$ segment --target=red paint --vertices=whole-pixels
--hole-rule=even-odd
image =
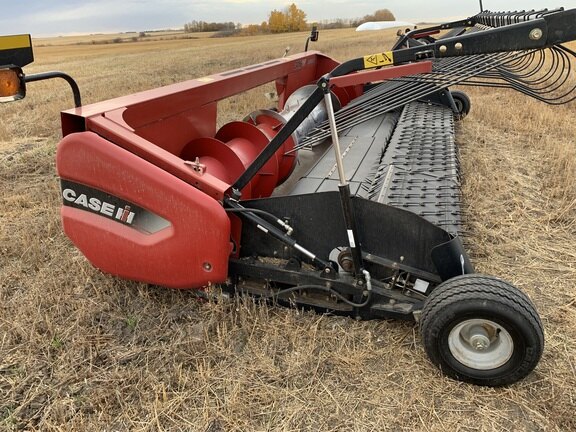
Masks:
[[[290,137],[284,142],[282,146],[276,154],[279,166],[278,167],[278,176],[277,185],[283,183],[291,174],[296,164],[297,158],[297,153],[294,149],[296,144],[294,138]],[[264,112],[263,112],[253,118],[249,117],[243,121],[245,121],[254,125],[265,134],[268,139],[271,141],[285,123],[281,121],[275,116],[268,115]]]
[[[432,72],[432,62],[428,61],[390,67],[385,67],[381,69],[360,72],[333,78],[330,79],[330,83],[334,86],[344,88],[366,83],[387,80],[400,77],[422,73],[428,73]]]
[[[226,280],[228,267],[228,260],[232,247],[230,241],[230,222],[226,213],[218,202],[192,186],[154,165],[91,132],[83,132],[66,136],[58,145],[57,160],[58,175],[63,178],[101,190],[135,204],[169,221],[172,225],[153,234],[143,233],[132,227],[84,210],[63,206],[61,212],[64,231],[95,267],[123,278],[161,285],[174,288],[197,288]],[[206,262],[212,267],[208,272],[205,268]]]

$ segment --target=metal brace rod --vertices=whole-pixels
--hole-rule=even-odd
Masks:
[[[339,189],[342,208],[353,264],[354,275],[358,277],[365,277],[368,282],[370,279],[370,274],[363,269],[362,254],[359,242],[359,238],[353,209],[349,183],[345,175],[344,166],[335,119],[334,109],[331,98],[328,79],[324,79],[319,82],[319,86],[323,91],[332,138],[335,157],[339,178]]]
[[[340,186],[345,186],[349,184],[345,176],[343,161],[335,119],[334,109],[330,92],[329,90],[325,90],[324,95],[324,99],[326,106],[332,139],[332,143],[334,150],[338,173],[339,176]],[[328,88],[328,82],[322,82],[321,85],[324,89]]]

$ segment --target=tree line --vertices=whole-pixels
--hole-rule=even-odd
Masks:
[[[227,22],[222,23],[199,21],[192,21],[184,25],[184,30],[186,33],[199,32],[217,32],[223,35],[249,35],[305,31],[311,27],[306,20],[306,13],[300,9],[293,3],[282,10],[273,10],[269,13],[267,21],[264,21],[260,24],[252,24],[247,26],[243,26],[239,23]],[[361,18],[351,19],[324,20],[315,24],[321,29],[330,29],[337,28],[356,27],[365,22],[372,21],[391,21],[395,20],[393,13],[387,9],[382,9]]]
[[[184,24],[184,32],[188,33],[201,32],[233,31],[242,27],[241,23],[225,22],[209,22],[192,20],[191,22]]]

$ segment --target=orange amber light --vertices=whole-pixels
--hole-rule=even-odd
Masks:
[[[18,95],[21,91],[21,83],[18,72],[9,68],[4,70],[0,70],[0,97],[12,97]]]

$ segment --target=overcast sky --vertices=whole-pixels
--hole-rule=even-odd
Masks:
[[[308,22],[336,18],[357,18],[384,8],[391,10],[398,20],[416,22],[429,20],[448,19],[473,15],[479,11],[479,0],[367,0],[363,1],[343,0],[304,0],[294,1],[272,0],[69,0],[2,0],[0,19],[0,34],[30,33],[35,37],[74,34],[84,34],[127,31],[140,31],[169,28],[181,28],[187,22],[198,20],[211,22],[260,23],[268,18],[269,12],[274,9],[282,9],[293,2],[306,12]],[[576,6],[575,0],[511,0],[507,1],[483,0],[484,8],[492,10],[511,10],[534,9]]]

